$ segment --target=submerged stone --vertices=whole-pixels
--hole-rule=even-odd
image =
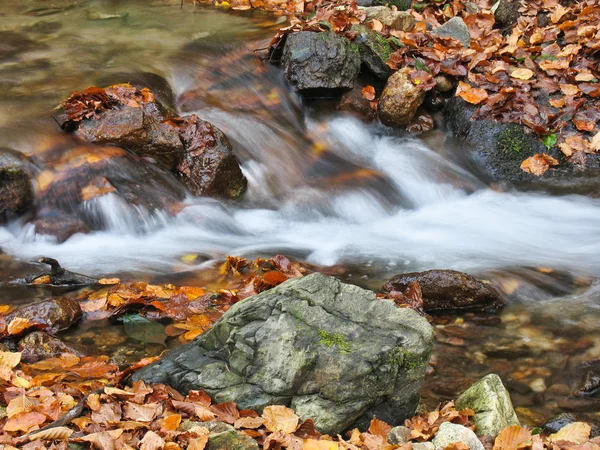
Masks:
[[[476,426],[476,433],[480,436],[485,435],[496,436],[504,429],[513,425],[520,425],[518,418],[513,408],[509,393],[504,386],[499,376],[495,374],[489,374],[474,384],[458,397],[456,404],[457,409],[469,408],[475,411],[475,417],[471,420]]]
[[[33,199],[30,173],[26,159],[20,153],[6,149],[0,149],[0,224],[25,212],[31,207]]]
[[[357,422],[368,426],[368,421],[375,416],[395,425],[413,414],[418,404],[425,370],[432,346],[432,329],[426,320],[411,309],[399,308],[391,301],[376,299],[375,293],[345,284],[334,278],[316,273],[305,277],[289,280],[272,289],[234,304],[212,327],[193,342],[172,351],[164,358],[136,373],[132,379],[168,384],[183,392],[195,389],[205,390],[217,401],[234,401],[239,407],[259,410],[271,404],[289,404],[303,419],[314,418],[317,429],[329,434],[339,433]]]

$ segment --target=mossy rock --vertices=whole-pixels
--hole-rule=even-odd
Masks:
[[[358,45],[362,64],[376,76],[381,79],[386,80],[390,76],[391,71],[386,62],[389,58],[392,52],[392,48],[388,41],[382,35],[363,25],[353,25],[352,30],[358,32],[354,42]]]

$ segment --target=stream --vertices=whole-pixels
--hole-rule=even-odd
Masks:
[[[600,420],[598,402],[573,397],[586,373],[581,364],[600,358],[600,200],[572,193],[556,197],[542,192],[502,191],[490,185],[456,155],[470,150],[467,144],[447,138],[442,128],[414,137],[334,111],[324,102],[303,103],[288,90],[278,69],[265,64],[247,64],[253,49],[263,48],[286,19],[262,12],[218,10],[173,0],[55,0],[5,0],[0,17],[0,121],[0,145],[31,155],[59,140],[62,132],[52,118],[53,108],[75,91],[120,82],[145,82],[167,104],[182,114],[194,113],[222,129],[231,141],[249,183],[247,194],[238,202],[186,197],[175,216],[134,206],[112,192],[80,204],[81,214],[92,214],[102,225],[102,231],[76,235],[62,243],[35,233],[34,227],[19,220],[0,228],[0,266],[2,281],[40,269],[32,263],[42,256],[54,257],[70,270],[93,275],[182,284],[219,264],[226,255],[268,256],[280,253],[355,284],[376,290],[393,274],[436,268],[461,270],[495,283],[504,293],[508,304],[498,316],[435,317],[437,341],[422,400],[429,407],[455,396],[484,374],[496,371],[506,383],[521,419],[527,424],[540,424],[561,412],[578,411]],[[117,323],[69,330],[63,339],[87,345],[90,352],[117,354],[127,347],[151,354],[160,354],[161,346],[132,344]],[[29,303],[51,295],[47,291],[2,287],[2,303]],[[166,180],[147,179],[144,192],[160,197]]]

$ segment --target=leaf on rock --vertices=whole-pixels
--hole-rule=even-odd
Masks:
[[[584,422],[574,422],[566,425],[562,428],[556,433],[550,435],[548,438],[551,442],[563,441],[567,441],[576,444],[582,444],[589,440],[591,429],[590,425]]]
[[[334,441],[321,440],[311,439],[305,439],[302,446],[302,450],[339,450],[340,447],[338,443]]]
[[[481,88],[474,88],[468,84],[460,81],[456,91],[456,95],[460,97],[467,102],[473,104],[478,104],[482,102],[488,98],[488,92]]]
[[[209,437],[208,434],[195,438],[191,438],[188,443],[187,450],[204,450],[208,442]]]
[[[11,320],[7,327],[7,331],[9,335],[17,335],[21,333],[25,330],[32,327],[39,325],[35,323],[26,318],[15,317],[15,318]]]
[[[542,154],[537,154],[523,161],[520,167],[524,171],[532,174],[536,176],[540,176],[544,174],[551,166],[555,166],[559,164],[558,160],[544,153],[540,153]]]
[[[262,416],[265,420],[265,427],[271,432],[281,431],[285,433],[293,433],[298,428],[299,418],[292,409],[286,407],[281,405],[272,405],[264,408]]]
[[[495,440],[493,450],[518,450],[529,446],[532,438],[531,430],[517,426],[510,426],[501,431]]]
[[[372,102],[375,98],[375,90],[373,86],[369,85],[364,87],[361,91],[362,96],[368,100]]]
[[[241,417],[235,421],[234,426],[237,429],[243,428],[254,429],[258,428],[264,425],[265,420],[261,417]]]

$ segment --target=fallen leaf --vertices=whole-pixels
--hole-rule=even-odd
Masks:
[[[322,440],[310,439],[305,439],[302,444],[302,450],[338,450],[340,447],[337,442],[333,441]]]
[[[136,403],[126,402],[124,410],[124,417],[135,421],[148,422],[152,421],[158,414],[160,409],[162,409],[161,405],[157,403],[141,405]]]
[[[385,439],[392,428],[392,426],[385,422],[375,417],[372,420],[369,427],[368,432],[374,435],[379,435]]]
[[[46,420],[46,415],[36,412],[22,412],[10,418],[4,425],[4,431],[14,432],[15,431],[20,431],[27,432],[32,428],[36,426],[42,425]]]
[[[566,425],[556,433],[552,434],[547,438],[552,442],[563,441],[567,441],[576,444],[582,444],[589,440],[591,429],[590,425],[584,422],[573,422]]]
[[[546,172],[551,166],[555,166],[559,164],[558,160],[544,153],[540,153],[542,154],[537,154],[523,161],[520,167],[524,171],[532,174],[536,176],[540,176]]]
[[[165,442],[159,435],[152,431],[148,431],[140,441],[140,450],[158,450],[164,448]]]
[[[261,427],[265,422],[264,418],[260,417],[241,417],[235,421],[234,426],[236,429],[243,428],[255,429]]]
[[[575,85],[571,84],[561,84],[560,87],[561,92],[565,95],[569,96],[573,96],[580,92],[579,88]]]
[[[99,450],[115,450],[115,441],[123,434],[124,430],[122,429],[114,429],[116,430],[105,431],[88,434],[81,438],[82,441],[86,441],[91,443],[93,447]]]
[[[456,95],[460,97],[467,102],[473,104],[478,104],[482,102],[488,98],[488,93],[484,89],[480,88],[474,88],[467,84],[461,81],[458,86],[456,91]]]
[[[98,279],[98,283],[104,285],[115,285],[120,283],[120,279],[118,278],[103,278],[99,280]]]
[[[210,410],[218,416],[218,418],[225,422],[230,424],[234,424],[237,419],[239,419],[239,411],[235,403],[231,402],[225,402],[210,406]]]
[[[292,409],[286,407],[281,405],[272,405],[264,408],[262,416],[265,420],[265,427],[271,432],[281,431],[285,433],[293,433],[298,428],[299,418]]]
[[[373,86],[369,85],[364,87],[361,91],[362,96],[368,100],[372,102],[375,98],[375,90]]]
[[[64,440],[69,438],[72,434],[73,430],[65,426],[58,426],[60,427],[55,427],[45,430],[40,431],[29,435],[29,441],[37,440],[41,439],[54,441],[55,440]]]
[[[532,78],[534,74],[535,73],[531,70],[526,68],[520,68],[513,70],[510,74],[511,77],[517,79],[524,80],[528,80]]]
[[[595,152],[600,151],[600,132],[598,132],[598,133],[594,135],[592,139],[590,144],[590,148]]]
[[[0,366],[4,366],[12,369],[16,367],[20,363],[21,357],[21,352],[6,352],[2,351],[0,354]]]
[[[51,279],[49,275],[44,275],[34,279],[31,283],[31,284],[36,285],[44,285],[51,284]]]
[[[518,450],[526,447],[531,440],[532,437],[531,430],[517,426],[510,426],[501,431],[495,440],[493,450]]]
[[[8,335],[16,335],[27,329],[36,325],[36,324],[30,321],[29,319],[16,317],[16,318],[12,319],[8,325],[7,329]]]

